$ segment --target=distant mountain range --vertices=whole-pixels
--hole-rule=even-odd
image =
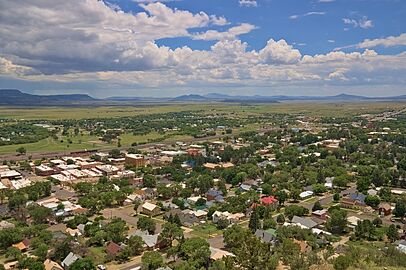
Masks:
[[[12,89],[0,89],[0,105],[6,105],[29,106],[45,106],[62,105],[85,104],[89,104],[97,100],[87,95],[83,94],[61,95],[36,95],[24,93],[18,90]]]
[[[271,103],[295,101],[344,102],[369,101],[377,101],[381,100],[388,101],[406,101],[406,95],[395,96],[391,97],[371,97],[343,94],[332,96],[285,96],[283,95],[271,96],[251,95],[253,96],[235,95],[229,95],[217,93],[210,93],[205,95],[191,94],[178,96],[173,98],[169,97],[156,98],[152,97],[122,97],[118,96],[101,99],[97,99],[85,94],[51,95],[40,95],[28,94],[16,89],[0,89],[0,105],[7,106],[68,106],[91,105],[125,105],[159,103],[181,103],[190,102],[194,103],[211,102],[224,102],[247,103]]]

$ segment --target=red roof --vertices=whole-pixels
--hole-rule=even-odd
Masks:
[[[279,201],[273,196],[268,196],[270,197],[265,197],[261,198],[261,200],[262,204],[263,204],[267,205],[276,203]]]
[[[110,241],[107,246],[106,248],[106,252],[111,256],[115,256],[121,251],[121,247],[117,244],[111,241]]]

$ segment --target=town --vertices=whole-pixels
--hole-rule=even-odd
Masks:
[[[18,145],[16,154],[4,154],[0,171],[0,269],[35,269],[58,270],[99,269],[310,269],[383,269],[390,266],[399,269],[406,267],[406,117],[404,109],[387,109],[382,111],[336,117],[299,113],[260,113],[243,117],[230,113],[202,114],[198,111],[107,119],[19,121],[15,133],[9,133],[14,126],[6,121],[7,130],[2,133],[3,143],[8,146]],[[103,142],[109,146],[99,150],[86,149],[47,153],[30,152],[20,143],[33,142],[50,136],[57,140],[74,140],[83,133],[98,136],[98,144]],[[159,132],[163,138],[122,146],[122,138],[129,131],[142,133]],[[19,139],[14,142],[6,134],[15,134]],[[41,135],[28,138],[23,132]],[[172,137],[174,132],[188,137]]]

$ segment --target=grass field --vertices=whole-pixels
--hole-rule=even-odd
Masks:
[[[211,114],[230,115],[234,117],[246,117],[250,115],[260,115],[265,113],[286,114],[301,114],[320,117],[325,116],[335,116],[339,117],[382,112],[389,109],[398,110],[406,107],[406,103],[384,102],[371,102],[369,103],[288,103],[264,104],[233,104],[219,103],[197,104],[173,104],[151,105],[96,107],[43,107],[19,108],[0,107],[0,119],[25,120],[45,120],[68,119],[101,118],[121,117],[173,112],[186,111],[199,111],[203,114]],[[33,143],[18,145],[0,146],[0,154],[5,154],[14,153],[17,148],[21,146],[25,147],[28,152],[42,152],[71,151],[97,148],[98,149],[112,148],[117,145],[115,142],[111,144],[104,143],[98,140],[97,136],[84,135],[80,136],[71,137],[72,143],[68,144],[68,138],[62,136],[63,142],[49,138]],[[147,143],[151,140],[156,140],[165,139],[164,135],[153,132],[142,136],[135,136],[131,134],[123,134],[121,137],[121,145],[126,148],[135,142],[140,143]],[[238,130],[241,132],[245,131],[258,130],[261,124],[250,124]],[[172,134],[165,141],[183,140],[191,138],[188,136]]]
[[[369,103],[289,103],[259,104],[247,105],[219,103],[197,104],[145,105],[127,106],[121,107],[117,106],[111,107],[29,107],[25,108],[19,107],[15,108],[9,107],[0,107],[0,119],[23,119],[27,120],[46,119],[77,119],[90,118],[119,117],[185,111],[203,111],[203,113],[222,113],[240,115],[258,114],[267,113],[284,113],[305,114],[315,116],[348,116],[356,114],[373,113],[381,112],[388,109],[398,109],[406,107],[406,103],[384,102],[371,102]]]
[[[68,137],[63,137],[58,140],[54,140],[53,138],[49,137],[34,143],[0,146],[0,154],[4,154],[15,153],[16,149],[21,146],[26,148],[29,156],[29,152],[51,152],[68,151],[66,152],[88,149],[110,149],[117,146],[117,142],[106,143],[99,140],[97,136],[84,135],[82,136],[78,135],[78,136],[69,137],[72,141],[71,145],[68,142]],[[122,147],[130,147],[132,143],[136,142],[139,143],[147,143],[151,140],[164,138],[164,135],[152,132],[145,135],[139,135],[135,136],[128,133],[121,135],[121,143]],[[191,136],[173,134],[169,134],[169,138],[163,141],[171,140],[170,141],[189,139]],[[60,142],[62,138],[63,142]]]

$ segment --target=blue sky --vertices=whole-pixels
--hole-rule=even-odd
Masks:
[[[12,1],[0,0],[0,37],[0,88],[18,88],[27,92],[44,94],[65,93],[86,93],[99,97],[123,95],[128,96],[175,96],[180,94],[217,92],[231,94],[292,95],[332,95],[342,93],[381,96],[406,94],[406,1],[398,0],[192,0],[167,1],[141,0],[113,0],[107,1],[85,0],[16,0]]]

